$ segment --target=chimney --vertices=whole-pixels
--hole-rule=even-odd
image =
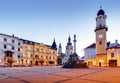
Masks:
[[[118,40],[116,38],[115,43],[118,44]]]

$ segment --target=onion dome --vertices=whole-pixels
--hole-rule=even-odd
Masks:
[[[104,10],[100,9],[97,14],[97,16],[102,15],[106,14],[105,13]]]

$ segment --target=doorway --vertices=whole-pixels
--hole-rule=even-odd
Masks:
[[[109,60],[109,66],[112,67],[116,67],[117,65],[117,60]]]
[[[4,58],[7,65],[11,67],[13,62],[14,62],[13,57],[13,52],[11,51],[5,51],[5,55]]]
[[[99,66],[101,67],[101,62],[99,62]]]

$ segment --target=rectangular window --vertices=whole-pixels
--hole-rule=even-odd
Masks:
[[[43,56],[41,54],[41,59],[43,59]]]
[[[4,45],[4,49],[8,48],[6,47],[8,46]]]
[[[48,58],[51,59],[51,56]]]
[[[7,40],[7,38],[4,38],[4,42],[8,41]]]
[[[39,57],[39,55],[35,55],[35,58],[38,59]]]
[[[21,45],[20,41],[19,43],[18,41],[18,45]]]
[[[20,48],[18,48],[18,51],[20,51]]]
[[[20,59],[20,55],[18,55],[18,59]]]
[[[12,50],[14,50],[14,46],[12,46]]]
[[[39,48],[35,49],[38,51],[39,51]]]
[[[31,53],[31,58],[33,58],[33,55]]]
[[[14,39],[13,41],[12,39],[12,43],[15,43]]]
[[[114,57],[114,53],[111,53],[111,57]]]

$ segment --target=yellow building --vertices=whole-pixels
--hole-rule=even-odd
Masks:
[[[117,41],[116,39],[116,42],[111,44],[110,45],[108,49],[107,47],[107,66],[120,66],[120,46]]]
[[[34,58],[35,65],[41,65],[43,61],[43,65],[49,65],[50,62],[54,62],[52,63],[57,64],[57,50],[52,49],[51,46],[46,45],[42,43],[37,43],[39,44],[35,44],[34,47],[34,54],[35,60]]]
[[[22,53],[23,55],[22,60],[22,64],[27,65],[33,65],[34,63],[33,59],[34,55],[34,43],[36,43],[31,41],[25,40],[22,39],[23,41]]]
[[[55,40],[54,41],[52,46],[46,45],[42,43],[37,43],[32,41],[26,40],[21,39],[23,40],[23,48],[22,49],[23,57],[22,61],[24,65],[48,65],[52,64],[56,65],[57,63],[57,54],[58,56],[57,51]],[[54,46],[55,44],[55,48]]]
[[[103,57],[98,58],[100,59],[101,63],[102,62],[106,61],[106,64],[103,63],[100,65],[95,64],[99,62],[96,62],[99,60],[97,58],[99,57],[95,57],[97,56],[96,51],[96,44],[94,43],[90,45],[84,49],[85,53],[85,56],[86,60],[85,60],[88,66],[120,66],[120,45],[116,39],[115,43],[113,43],[107,42],[106,56],[106,60],[103,59]]]

